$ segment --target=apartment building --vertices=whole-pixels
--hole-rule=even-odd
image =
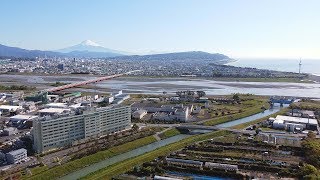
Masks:
[[[56,118],[50,117],[44,117],[34,121],[33,128],[34,148],[36,152],[40,153],[51,149],[64,147],[65,146],[72,145],[75,141],[88,138],[95,138],[127,129],[131,127],[131,106],[111,106],[96,109],[92,109],[79,114],[60,116]]]
[[[15,150],[8,153],[6,155],[7,162],[10,164],[16,164],[22,162],[22,161],[27,159],[27,150],[23,148],[21,149]]]

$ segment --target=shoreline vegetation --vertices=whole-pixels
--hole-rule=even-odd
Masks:
[[[206,120],[205,119],[203,124],[208,126],[212,126],[228,122],[243,118],[262,112],[270,107],[270,106],[267,99],[256,99],[249,101],[248,107],[244,107],[238,112],[234,114],[228,115],[230,114],[226,114],[223,116],[216,117],[211,119]]]
[[[44,171],[40,172],[29,177],[25,177],[25,179],[49,179],[47,178],[53,179],[61,177],[68,174],[85,167],[112,157],[132,150],[142,146],[150,144],[157,141],[153,136],[153,135],[135,140],[121,145],[110,148],[106,150],[100,151],[94,154],[89,155],[79,159],[68,162],[59,166],[56,166],[50,169],[44,169]]]
[[[289,77],[287,78],[284,77],[276,78],[250,77],[199,77],[177,76],[131,76],[125,75],[122,77],[117,78],[121,80],[132,79],[155,79],[159,78],[164,79],[182,79],[189,80],[187,79],[193,80],[200,79],[209,80],[229,82],[281,82],[302,83],[315,83],[315,81],[319,82],[320,80],[320,76],[317,76],[312,74],[308,74],[308,78]],[[56,77],[56,76],[60,77],[64,76],[79,77],[83,77],[85,75],[84,74],[54,74],[32,73],[21,73],[11,72],[9,73],[0,73],[0,75],[16,75],[37,76],[48,76],[48,77],[52,76]],[[94,78],[95,77],[101,77],[106,76],[108,75],[103,75],[85,74],[86,75],[85,76]]]
[[[130,170],[135,166],[140,165],[146,162],[151,161],[156,158],[160,156],[164,156],[168,154],[177,150],[181,149],[186,146],[192,144],[196,142],[202,141],[216,137],[223,136],[229,134],[229,132],[222,130],[221,131],[217,131],[205,134],[198,135],[194,135],[177,142],[161,147],[153,151],[144,154],[115,164],[104,168],[97,171],[89,174],[87,176],[80,178],[83,179],[111,179],[115,176]]]

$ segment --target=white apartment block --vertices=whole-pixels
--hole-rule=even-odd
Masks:
[[[52,149],[59,148],[70,145],[76,141],[79,140],[93,137],[94,138],[131,128],[131,106],[121,106],[119,107],[109,107],[99,108],[93,111],[86,111],[82,114],[78,115],[69,115],[64,117],[54,118],[44,118],[33,121],[33,129],[34,147],[35,151],[39,153]]]
[[[6,155],[7,162],[10,164],[16,164],[22,162],[22,161],[27,159],[27,150],[23,148],[21,149],[15,150],[8,153]]]

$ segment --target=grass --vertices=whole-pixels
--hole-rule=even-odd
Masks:
[[[308,110],[313,110],[311,111],[320,110],[320,103],[319,101],[305,100],[307,101],[302,101],[295,103],[291,105],[293,109],[294,108]]]
[[[269,105],[265,102],[267,101],[264,101],[260,103],[255,103],[257,104],[253,107],[251,107],[244,109],[243,108],[243,112],[231,115],[228,115],[220,117],[214,118],[205,122],[204,121],[204,125],[212,126],[223,123],[235,120],[246,117],[259,113],[263,111],[261,108],[264,104],[266,108]]]
[[[56,166],[52,168],[42,172],[34,176],[29,177],[28,179],[45,179],[43,180],[52,179],[56,179],[65,175],[72,172],[90,165],[111,157],[137,148],[157,141],[153,136],[149,136],[118,146],[116,146],[107,150],[97,152],[97,153],[87,156],[83,157],[83,158],[68,162],[60,166]]]
[[[229,132],[225,131],[215,131],[217,132],[212,132],[210,133],[192,136],[184,139],[178,142],[167,145],[150,152],[146,153],[143,155],[132,158],[115,164],[111,166],[106,167],[88,175],[82,178],[83,179],[112,179],[112,177],[128,171],[132,169],[135,166],[151,161],[156,158],[160,156],[164,156],[172,152],[180,149],[195,142],[202,141],[208,139],[225,135],[229,134]]]
[[[268,116],[252,121],[241,124],[231,127],[231,128],[236,129],[243,129],[251,125],[259,123],[264,121],[270,118],[270,117],[274,117],[278,115],[282,115],[285,114],[288,110],[288,108],[284,108],[282,109],[276,113],[274,113]]]
[[[233,114],[227,114],[223,116],[216,117],[205,121],[203,124],[207,126],[212,126],[223,123],[235,120],[249,116],[259,113],[263,111],[263,109],[261,109],[262,106],[266,108],[270,107],[269,106],[268,101],[266,98],[252,95],[244,95],[240,94],[239,96],[242,100],[241,104],[235,105],[233,105],[226,104],[214,106],[220,109],[224,109],[229,107],[232,108],[237,108],[235,112],[237,113]]]
[[[171,128],[173,129],[170,129],[160,134],[159,133],[159,137],[162,139],[165,139],[170,137],[175,136],[181,133],[180,132],[180,131],[175,128]]]
[[[33,176],[34,175],[38,174],[49,169],[47,166],[39,166],[35,167],[31,169],[30,170]]]

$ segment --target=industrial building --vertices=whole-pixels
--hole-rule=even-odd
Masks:
[[[22,107],[20,106],[3,105],[0,105],[0,112],[1,110],[2,114],[15,113],[19,110],[22,110]]]
[[[34,119],[38,118],[38,116],[28,115],[24,115],[18,114],[20,115],[16,115],[9,118],[9,123],[7,124],[11,124],[9,125],[19,128],[28,128],[32,127],[32,123]]]
[[[272,123],[273,128],[278,129],[282,129],[290,131],[301,131],[306,129],[309,130],[317,130],[318,128],[318,123],[317,119],[308,118],[296,117],[279,115],[275,118],[269,118],[269,122],[270,120]]]
[[[27,150],[23,148],[21,149],[15,150],[8,153],[6,155],[7,162],[10,164],[16,164],[21,162],[27,159]]]
[[[75,114],[62,114],[57,117],[52,117],[46,116],[42,118],[35,120],[33,124],[33,128],[34,148],[36,152],[40,153],[51,149],[65,147],[63,146],[71,145],[78,140],[85,139],[92,137],[96,138],[105,135],[131,128],[131,106],[110,106],[108,107],[99,108],[95,109],[91,109],[81,112],[75,112]]]

